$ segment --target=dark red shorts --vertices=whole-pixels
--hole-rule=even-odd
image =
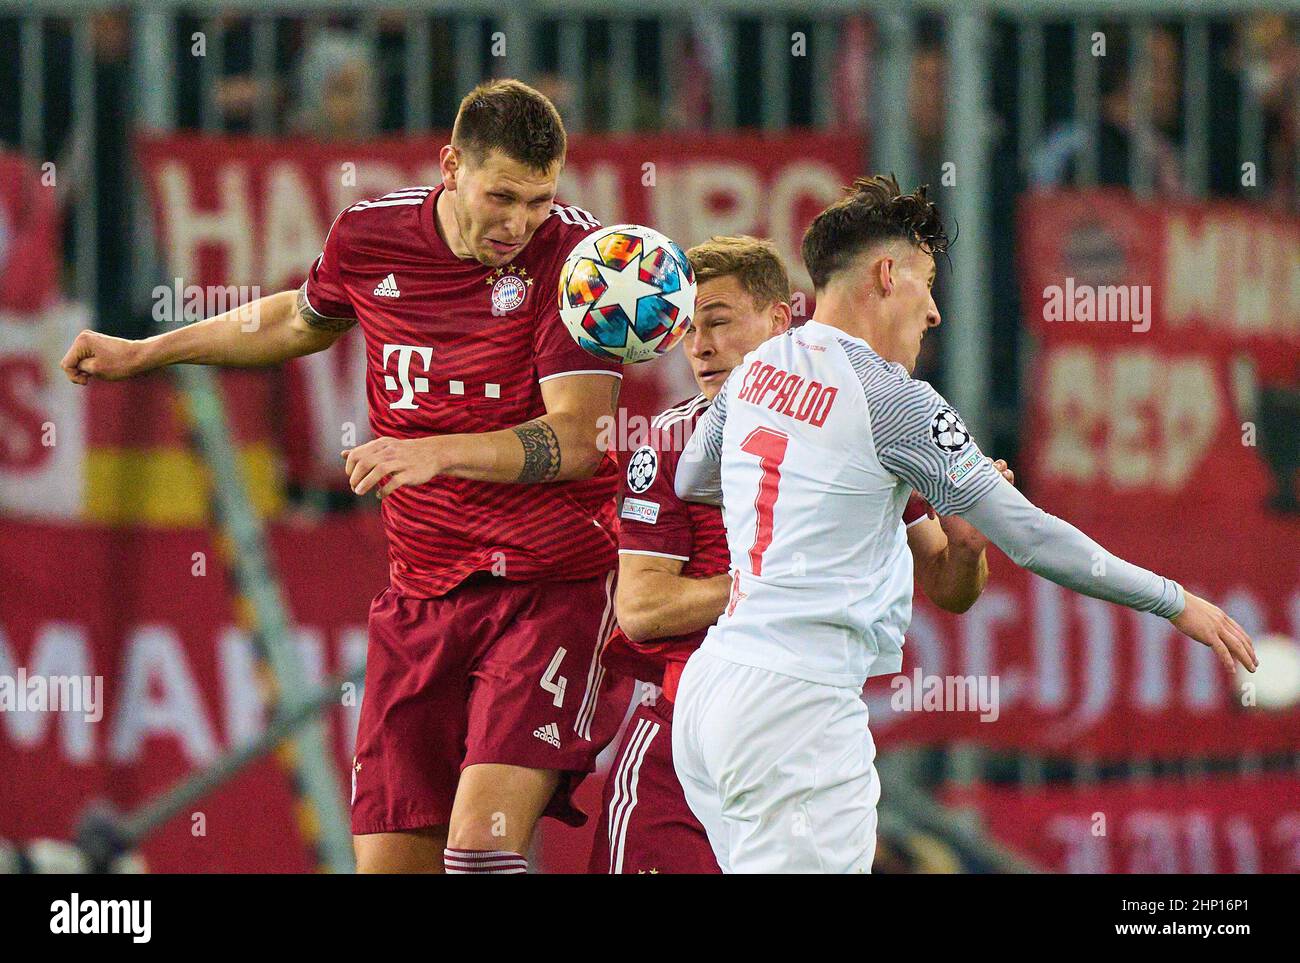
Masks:
[[[629,721],[604,790],[602,811],[588,872],[602,874],[673,873],[716,874],[721,872],[704,829],[689,808],[674,769],[672,755],[672,702],[660,695],[653,702],[640,704]]]
[[[486,574],[474,575],[442,598],[411,598],[386,590],[373,601],[370,614],[366,677],[352,772],[352,832],[364,834],[448,825],[461,770],[470,764],[493,763],[563,771],[562,781],[545,814],[579,826],[587,817],[572,805],[571,792],[594,767],[598,753],[612,740],[627,708],[632,682],[607,676],[598,656],[613,619],[613,573],[596,579],[559,582],[511,582]]]

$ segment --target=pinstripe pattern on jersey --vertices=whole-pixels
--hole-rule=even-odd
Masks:
[[[931,438],[931,419],[946,402],[927,382],[913,379],[900,364],[888,362],[864,343],[836,338],[860,380],[866,400],[876,454],[883,466],[915,489],[941,514],[961,514],[973,505],[998,482],[999,475],[972,440],[958,452],[947,452],[938,447]],[[949,478],[949,469],[967,458],[972,452],[980,456],[980,464],[958,485]]]

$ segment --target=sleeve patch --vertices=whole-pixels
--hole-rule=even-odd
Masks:
[[[661,505],[654,501],[625,497],[620,514],[621,518],[653,525],[657,522]]]
[[[934,445],[942,451],[949,453],[960,452],[971,440],[970,434],[957,412],[951,406],[943,405],[935,412],[930,423],[930,437]]]
[[[658,470],[658,456],[654,448],[648,445],[644,445],[636,450],[628,461],[627,472],[627,481],[629,489],[634,493],[641,494],[648,490],[654,481]]]
[[[948,468],[946,472],[948,478],[954,487],[960,487],[964,481],[983,461],[983,456],[978,448],[973,448],[967,455]]]

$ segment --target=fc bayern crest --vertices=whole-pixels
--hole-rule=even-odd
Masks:
[[[639,448],[635,451],[629,460],[627,470],[627,479],[630,490],[638,494],[643,493],[649,489],[657,474],[657,454],[653,448],[647,445]]]
[[[944,452],[959,452],[970,442],[970,435],[957,412],[951,406],[941,406],[930,421],[930,432],[933,443]]]
[[[526,269],[511,270],[508,274],[506,268],[498,268],[487,280],[493,284],[491,294],[492,312],[496,315],[507,313],[521,306],[525,300],[528,288],[532,283],[532,279],[527,276]]]

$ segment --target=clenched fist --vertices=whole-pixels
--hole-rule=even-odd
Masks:
[[[62,360],[61,367],[71,382],[81,385],[87,384],[92,376],[110,381],[126,379],[147,370],[143,361],[140,343],[84,329],[77,336]]]

